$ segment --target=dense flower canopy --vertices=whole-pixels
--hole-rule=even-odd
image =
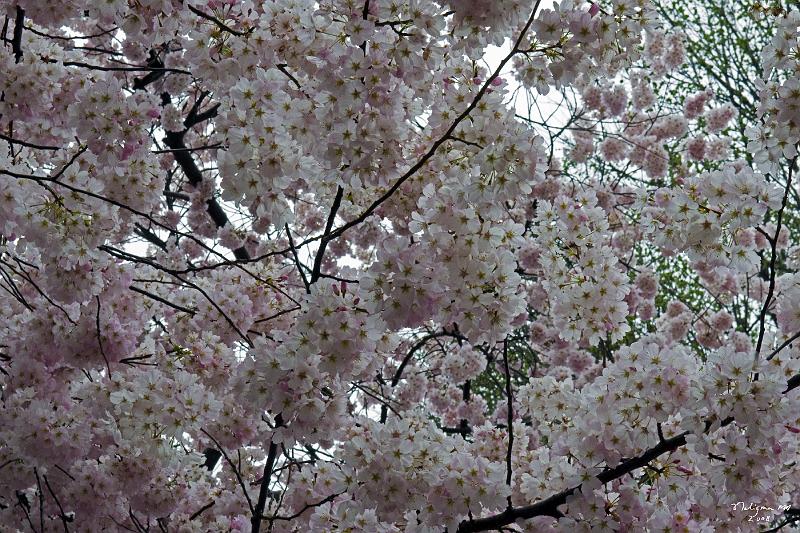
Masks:
[[[320,532],[635,531],[757,531],[800,523],[800,195],[796,177],[800,120],[800,10],[781,1],[521,0],[0,0],[0,329],[0,528],[4,531]]]

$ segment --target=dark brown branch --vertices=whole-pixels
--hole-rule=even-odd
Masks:
[[[269,487],[275,461],[277,454],[277,443],[271,440],[269,445],[267,461],[264,467],[263,475],[256,506],[252,516],[251,522],[252,526],[251,533],[259,533],[267,498],[269,491]],[[275,418],[277,428],[283,426],[283,420],[280,414]]]
[[[391,26],[394,30],[394,26],[400,26],[413,24],[414,21],[411,19],[402,19],[404,20],[388,21],[390,20],[384,21],[377,21],[375,24],[376,27],[387,26]]]
[[[13,138],[0,133],[0,139],[7,141],[10,144],[14,145],[14,144],[30,148],[44,150],[58,150],[62,148],[54,146],[41,145]]]
[[[297,89],[302,88],[299,82],[288,70],[288,64],[278,64],[277,67],[285,76],[290,79]]]
[[[149,72],[144,76],[140,78],[134,78],[132,86],[133,90],[146,90],[146,87],[163,77],[165,73],[159,70]],[[150,50],[148,59],[146,66],[151,69],[161,69],[165,66],[158,54],[157,50]]]
[[[321,241],[314,261],[310,283],[313,284],[320,278],[321,265],[329,239],[329,235],[342,200],[343,194],[343,187],[339,186],[331,209],[329,214]]]
[[[211,501],[200,509],[194,513],[190,516],[189,521],[195,520],[197,518],[205,511],[209,509],[215,505],[215,501]]]
[[[778,252],[777,248],[778,240],[782,226],[782,219],[787,203],[789,193],[791,189],[792,175],[796,159],[795,157],[791,162],[788,175],[786,187],[781,206],[777,216],[776,229],[774,238],[770,239],[771,247],[771,256],[769,266],[769,284],[768,291],[759,316],[759,332],[756,347],[756,360],[759,357],[761,350],[766,327],[766,315],[774,293],[776,279],[776,261]]]
[[[36,479],[37,485],[37,491],[39,502],[40,531],[43,533],[45,532],[44,523],[44,494],[42,489],[41,480],[40,476],[36,467],[34,467],[34,471]]]
[[[111,379],[111,372],[109,362],[107,357],[103,346],[101,337],[100,316],[100,308],[101,306],[99,296],[96,296],[97,309],[96,312],[96,328],[98,345],[107,369],[108,374],[107,377]]]
[[[459,431],[462,437],[465,438],[472,433],[472,431],[468,419],[462,418],[459,425]],[[462,387],[462,399],[465,404],[470,402],[471,394],[471,380],[466,380]]]
[[[67,47],[68,50],[83,50],[89,52],[95,52],[99,54],[103,54],[115,56],[123,56],[123,53],[115,50],[110,50],[105,48],[86,46],[76,46],[72,45]]]
[[[133,291],[143,295],[151,299],[155,300],[168,306],[179,311],[184,312],[192,316],[196,313],[196,311],[179,305],[169,301],[155,294],[149,292],[138,287],[132,285],[128,288]]]
[[[184,122],[185,128],[190,128],[205,121],[215,117],[217,114],[221,103],[216,103],[204,112],[198,113],[194,110],[189,114]]]
[[[205,458],[205,460],[202,466],[210,472],[214,470],[219,460],[222,456],[221,452],[211,447],[209,447],[204,450],[203,454]]]
[[[13,31],[13,35],[11,43],[12,45],[12,50],[15,57],[15,63],[20,63],[23,56],[23,52],[21,46],[22,32],[24,27],[25,11],[18,4],[16,7],[16,12],[15,25]]]
[[[154,233],[150,230],[138,223],[135,224],[134,232],[141,237],[165,251],[167,250],[167,246],[165,241],[164,241]]]
[[[508,449],[507,447],[506,465],[507,469],[506,476],[506,484],[510,486],[512,477],[512,459],[513,437],[513,400],[511,384],[511,377],[509,369],[507,344],[507,340],[503,340],[503,357],[505,376],[505,384],[507,399]],[[510,507],[512,507],[510,495],[508,501]]]
[[[54,500],[60,512],[59,517],[61,519],[64,529],[65,533],[69,533],[68,523],[74,520],[72,517],[67,516],[60,502],[52,488],[46,475],[43,475],[43,477],[45,484]]]
[[[306,511],[310,509],[318,507],[325,504],[333,501],[337,497],[343,493],[335,493],[323,499],[318,502],[311,504],[307,504],[300,510],[293,514],[289,516],[278,516],[264,517],[271,522],[276,521],[290,521],[295,519],[299,517]]]
[[[218,149],[222,147],[222,143],[214,143],[216,144],[194,147],[190,147],[182,149],[168,149],[154,150],[150,152],[156,154],[173,153],[177,151],[193,152],[197,151]]]
[[[9,465],[18,463],[22,462],[22,459],[16,458],[17,459],[12,459],[8,460],[0,465],[0,471],[4,468]]]
[[[187,148],[184,139],[185,132],[167,132],[164,142],[170,149],[174,150],[173,155],[176,162],[184,173],[191,185],[197,187],[203,180],[202,173]],[[217,227],[221,228],[229,223],[228,217],[216,199],[207,199],[207,212]],[[217,111],[219,106],[218,104],[201,114],[190,113],[185,122],[187,128],[213,117]],[[245,248],[242,246],[232,251],[237,260],[249,260],[250,256]]]
[[[2,288],[27,309],[30,311],[35,311],[35,306],[28,302],[15,282],[14,277],[2,267],[7,264],[4,261],[0,260],[0,276],[5,283],[0,284]],[[12,272],[16,271],[11,267]]]
[[[38,36],[50,39],[67,41],[76,40],[87,40],[107,35],[117,30],[117,25],[108,30],[103,30],[100,27],[101,33],[89,35],[67,36],[62,36],[49,34],[36,29],[31,26],[26,26],[25,29]]]
[[[787,389],[784,390],[784,393],[787,393],[796,388],[800,387],[800,374],[797,374],[788,380],[787,385]]]
[[[167,198],[174,200],[176,199],[188,202],[191,201],[191,197],[187,194],[178,192],[169,191],[165,191],[164,194]]]
[[[4,22],[2,27],[0,30],[0,40],[4,43],[6,43],[10,41],[7,37],[7,33],[9,22],[9,18],[10,17],[6,16],[4,18]]]
[[[137,366],[159,366],[155,363],[142,362],[148,359],[152,358],[153,354],[147,354],[145,355],[125,357],[118,362],[132,367]],[[161,322],[156,321],[157,324]]]
[[[800,332],[798,332],[784,342],[769,354],[766,358],[766,360],[770,360],[782,350],[800,337]]]
[[[257,324],[269,321],[279,317],[287,313],[300,310],[302,306],[297,306],[282,310],[267,317],[256,320],[253,324]]]
[[[161,68],[141,66],[121,66],[117,67],[111,66],[94,65],[82,62],[70,61],[65,61],[62,65],[84,68],[91,70],[118,72],[138,72],[167,73],[174,73],[183,74],[191,76],[191,72],[185,70],[172,68],[163,67]],[[53,60],[48,61],[49,62],[57,62]]]
[[[15,494],[17,498],[17,502],[16,506],[20,507],[23,511],[29,525],[32,531],[36,533],[36,529],[31,519],[30,514],[30,508],[31,506],[24,492],[18,490]]]

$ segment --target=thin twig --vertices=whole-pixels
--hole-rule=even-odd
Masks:
[[[789,193],[791,189],[792,176],[792,172],[797,158],[795,157],[791,162],[787,180],[786,189],[783,197],[781,206],[777,216],[776,230],[774,238],[771,241],[771,257],[769,267],[769,286],[767,294],[759,316],[759,332],[756,347],[755,359],[758,360],[762,347],[766,326],[766,315],[775,289],[776,277],[777,244],[782,226],[782,219],[787,203]]]
[[[507,339],[503,341],[503,358],[505,374],[505,384],[507,400],[508,446],[506,460],[506,465],[507,469],[506,476],[506,484],[511,486],[512,472],[512,466],[513,430],[513,401],[511,379],[508,360]],[[508,500],[508,506],[512,507],[511,497],[509,495]]]
[[[243,492],[247,502],[249,510],[253,513],[255,513],[255,509],[243,479],[242,478],[238,468],[236,467],[231,459],[217,440],[209,434],[206,430],[201,428],[201,432],[205,434],[215,445],[230,466]]]
[[[60,513],[59,517],[61,518],[65,533],[69,533],[68,523],[72,521],[73,519],[67,516],[60,502],[50,484],[48,479],[46,475],[43,475],[44,480],[45,484],[54,500],[59,509]]]
[[[188,5],[188,9],[200,17],[205,19],[213,23],[222,30],[232,34],[236,36],[243,36],[247,34],[244,32],[238,31],[231,28],[215,17],[200,10],[191,5]]]

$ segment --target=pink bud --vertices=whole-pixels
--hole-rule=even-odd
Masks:
[[[782,452],[782,448],[780,444],[776,442],[772,447],[772,451],[777,455],[778,455]]]
[[[504,81],[501,77],[497,77],[493,79],[491,83],[492,86],[499,86],[503,84],[505,82]]]
[[[589,12],[590,16],[594,17],[600,10],[599,5],[595,3],[591,3],[591,8],[590,6]]]
[[[800,428],[798,428],[794,426],[786,425],[786,429],[792,433],[796,434],[800,433]]]
[[[678,466],[675,468],[679,471],[688,475],[690,475],[693,473],[692,470],[689,469],[683,466]]]

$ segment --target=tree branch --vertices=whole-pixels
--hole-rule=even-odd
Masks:
[[[188,151],[184,141],[184,137],[186,130],[183,132],[168,132],[164,140],[165,144],[173,150],[173,157],[191,184],[196,187],[202,182],[203,176],[190,151]],[[227,215],[217,201],[214,198],[207,200],[207,211],[213,221],[218,228],[222,228],[229,223]],[[237,260],[249,260],[250,256],[244,246],[242,246],[232,251]],[[204,120],[213,116],[216,112],[218,106],[216,106],[202,114]]]
[[[329,235],[342,200],[343,194],[343,187],[339,186],[327,220],[323,235],[314,262],[311,277],[310,284],[316,283],[320,276],[321,266],[327,245],[330,239]]]
[[[255,512],[252,502],[245,483],[238,468],[231,459],[217,440],[208,433],[205,429],[201,429],[201,432],[207,436],[214,444],[231,468],[243,492],[248,505],[249,510],[253,513]]]
[[[15,24],[11,43],[12,45],[12,50],[15,57],[15,63],[20,63],[23,56],[23,52],[21,46],[22,32],[24,27],[25,11],[18,4],[16,7],[16,13]]]
[[[278,444],[271,439],[269,447],[267,461],[265,465],[257,503],[251,519],[252,528],[250,533],[259,533],[266,503],[267,496],[269,492],[269,487],[277,452]],[[276,427],[281,427],[283,424],[283,420],[280,414],[276,418]]]
[[[505,376],[505,383],[507,399],[507,413],[508,435],[508,444],[506,460],[506,465],[507,469],[506,476],[506,484],[511,486],[512,472],[512,463],[513,433],[513,400],[511,384],[511,379],[508,362],[507,339],[503,341],[503,357]],[[508,499],[509,508],[513,507],[512,506],[510,495]]]
[[[781,206],[777,216],[776,229],[774,237],[770,239],[771,249],[771,256],[769,266],[769,285],[767,294],[759,316],[759,332],[757,341],[755,357],[757,361],[761,352],[766,326],[766,315],[773,296],[775,287],[777,250],[778,240],[782,225],[782,219],[787,203],[789,193],[791,189],[792,174],[795,162],[797,158],[796,157],[791,160],[786,187]]]

